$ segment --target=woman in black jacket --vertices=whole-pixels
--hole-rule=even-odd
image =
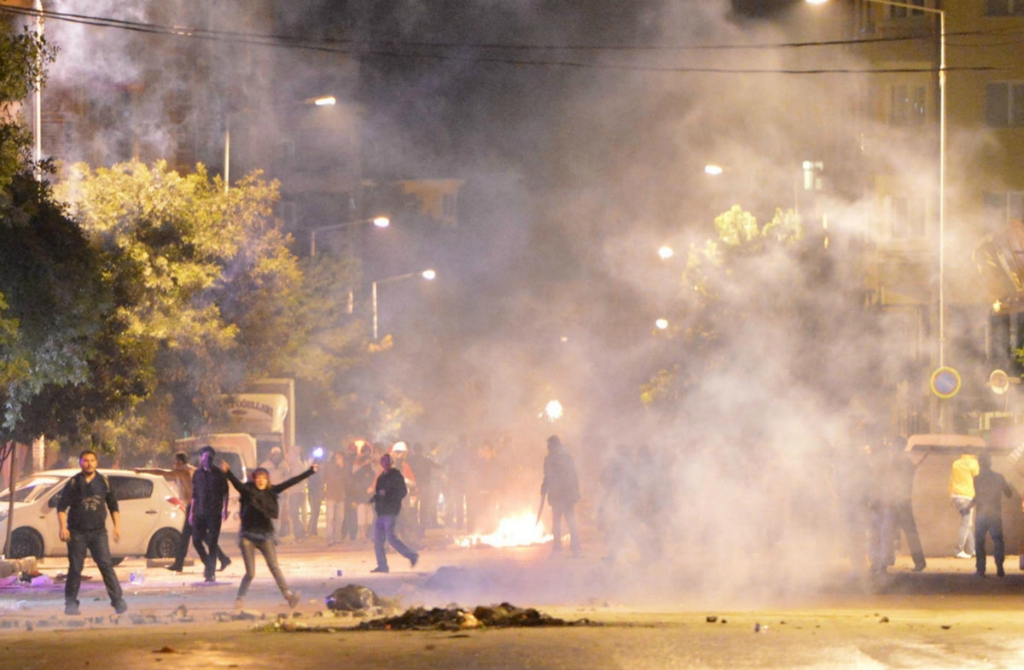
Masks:
[[[314,464],[302,474],[275,485],[271,485],[268,471],[264,468],[255,469],[249,482],[243,483],[232,473],[228,462],[222,462],[221,467],[228,479],[240,495],[241,513],[241,526],[239,534],[239,541],[246,572],[240,584],[235,605],[240,609],[249,586],[255,575],[255,550],[260,550],[279,588],[290,606],[294,608],[301,601],[301,593],[289,591],[286,581],[277,562],[273,521],[279,517],[278,494],[316,473],[318,466]]]

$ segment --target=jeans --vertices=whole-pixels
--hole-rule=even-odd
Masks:
[[[574,508],[574,503],[566,505],[561,504],[557,504],[551,503],[552,516],[553,552],[561,551],[562,545],[562,541],[561,524],[564,517],[570,536],[570,546],[571,550],[574,554],[579,553],[580,549],[579,538]]]
[[[240,534],[239,543],[245,568],[245,574],[240,583],[237,595],[238,599],[244,597],[255,575],[255,553],[257,549],[262,553],[269,568],[282,594],[287,598],[290,593],[284,576],[278,564],[274,538],[270,537],[263,539],[253,539]]]
[[[71,535],[68,544],[69,567],[65,585],[65,604],[79,604],[77,599],[81,583],[82,571],[87,550],[91,555],[101,574],[112,605],[116,606],[123,601],[123,594],[112,563],[106,529],[91,531],[70,531]]]
[[[188,549],[192,541],[193,527],[189,520],[191,513],[191,504],[189,504],[185,511],[185,522],[182,529],[174,559],[173,567],[181,568],[184,564]],[[217,552],[217,556],[223,567],[230,561],[218,544]]]
[[[912,504],[909,500],[896,503],[892,505],[893,525],[892,531],[894,540],[899,530],[902,529],[907,541],[907,547],[910,552],[916,567],[921,567],[925,565],[925,559],[923,550],[913,514]]]
[[[1005,549],[1001,517],[993,517],[977,516],[975,532],[976,566],[977,573],[981,575],[985,574],[986,566],[986,558],[985,537],[986,533],[990,534],[993,540],[994,550],[993,554],[998,575],[1002,575],[1005,556]]]
[[[975,554],[975,539],[972,531],[973,519],[973,509],[971,506],[972,498],[960,496],[952,496],[951,500],[953,505],[959,513],[961,518],[956,549],[957,553],[962,552],[970,554]]]
[[[343,525],[345,518],[346,502],[342,500],[326,499],[326,533],[328,544],[339,542],[345,538],[345,529]]]
[[[219,538],[222,520],[219,513],[206,518],[200,517],[195,519],[192,531],[193,544],[200,559],[204,566],[204,576],[207,581],[212,581],[215,577],[219,547]]]
[[[387,569],[388,565],[385,553],[385,539],[401,555],[412,562],[418,555],[403,543],[395,534],[395,523],[398,515],[378,515],[375,520],[374,531],[374,543],[377,567],[381,569]]]

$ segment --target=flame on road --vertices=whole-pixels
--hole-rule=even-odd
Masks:
[[[543,526],[536,521],[536,517],[531,512],[526,512],[517,516],[507,517],[499,522],[497,530],[493,533],[485,535],[480,534],[463,536],[455,538],[456,546],[469,547],[480,545],[486,545],[496,547],[520,547],[546,543],[552,541],[553,535],[545,533]]]

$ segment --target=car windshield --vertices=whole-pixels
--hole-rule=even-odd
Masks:
[[[33,477],[16,485],[14,496],[14,502],[19,503],[28,503],[33,501],[48,491],[62,479],[58,477],[48,476],[42,476],[38,477]],[[10,493],[8,488],[0,494],[0,504],[10,503]]]

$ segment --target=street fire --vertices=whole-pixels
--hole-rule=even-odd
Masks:
[[[550,534],[546,534],[543,528],[531,513],[527,512],[520,515],[503,519],[499,523],[497,530],[493,533],[485,535],[478,534],[456,537],[455,544],[464,547],[471,547],[481,545],[486,545],[496,547],[521,547],[550,542],[554,537]]]

